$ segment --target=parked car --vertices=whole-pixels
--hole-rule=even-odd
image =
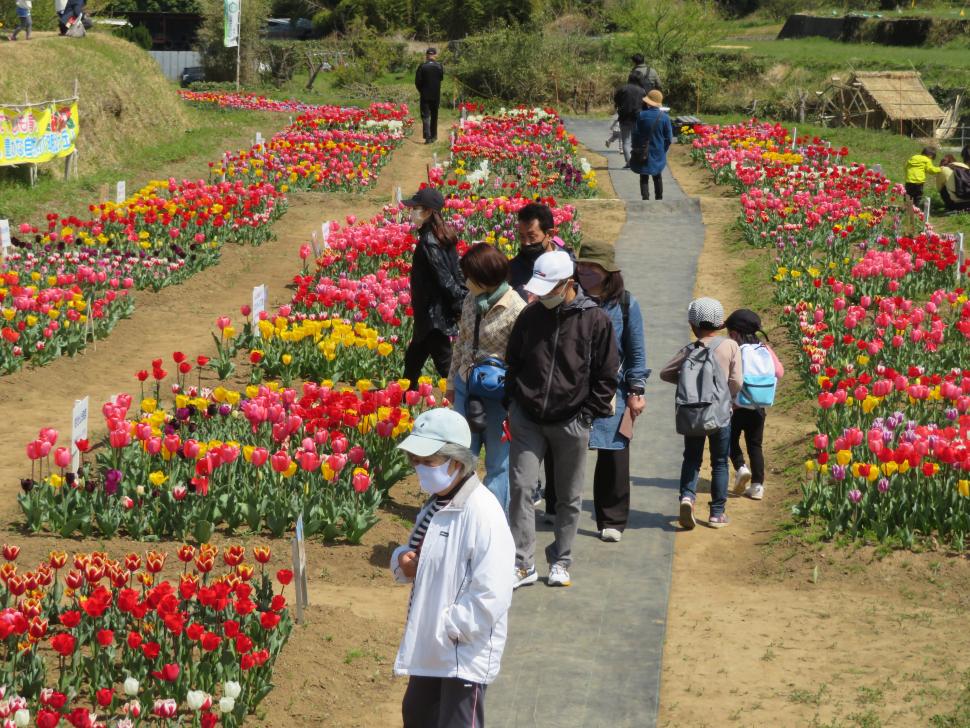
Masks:
[[[195,82],[200,82],[205,80],[203,68],[201,67],[185,67],[180,74],[180,85],[184,88]]]

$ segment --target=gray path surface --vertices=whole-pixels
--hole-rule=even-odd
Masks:
[[[545,545],[552,540],[551,528],[538,521],[537,561],[541,582],[518,590],[513,600],[508,646],[499,678],[487,693],[487,723],[494,728],[650,727],[656,725],[661,666],[672,563],[682,442],[673,431],[673,388],[657,379],[659,368],[686,339],[686,308],[692,297],[698,257],[705,233],[697,200],[689,200],[666,170],[664,201],[640,202],[638,176],[622,168],[622,155],[605,147],[608,122],[575,119],[567,126],[587,147],[607,157],[614,186],[627,205],[627,220],[617,244],[617,256],[627,286],[641,303],[646,326],[648,365],[654,370],[647,387],[647,410],[638,424],[631,454],[632,514],[621,544],[600,543],[592,515],[592,470],[595,454],[589,458],[583,520],[574,548],[573,587],[553,590],[543,583],[546,572],[541,556]]]

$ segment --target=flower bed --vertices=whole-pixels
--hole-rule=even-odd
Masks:
[[[84,455],[78,472],[70,471],[70,447],[57,447],[58,431],[44,428],[26,447],[32,474],[22,480],[20,503],[30,531],[48,530],[67,538],[75,534],[111,537],[122,531],[137,540],[149,537],[182,539],[189,535],[206,542],[218,526],[231,532],[242,528],[279,537],[303,514],[306,534],[345,539],[355,544],[376,521],[376,511],[385,492],[402,474],[405,460],[393,445],[421,409],[438,404],[429,384],[417,392],[406,392],[397,381],[379,389],[364,380],[351,387],[305,382],[298,391],[272,384],[248,387],[244,393],[219,387],[212,391],[185,384],[192,369],[205,367],[205,356],[191,362],[178,352],[172,357],[177,375],[171,387],[175,400],[166,408],[160,403],[161,383],[168,375],[161,360],[153,361],[151,375],[155,388],[137,402],[129,395],[120,395],[102,406],[106,435],[97,443],[81,442],[76,445]],[[142,383],[150,378],[147,370],[137,373]]]
[[[269,548],[255,546],[252,553],[259,567],[246,562],[245,548],[231,545],[223,550],[205,544],[197,549],[183,544],[176,555],[183,565],[180,576],[172,580],[160,579],[168,554],[158,550],[114,560],[101,552],[75,555],[70,562],[66,553],[54,552],[34,570],[18,570],[19,547],[4,544],[0,578],[3,607],[0,611],[0,637],[3,653],[0,717],[10,726],[94,728],[104,726],[167,725],[238,726],[270,691],[273,666],[293,627],[285,600],[264,568],[271,556]],[[283,569],[276,576],[281,585],[289,582],[293,574]]]
[[[492,115],[471,115],[453,128],[452,159],[448,176],[443,169],[435,169],[431,181],[451,192],[463,195],[511,196],[516,194],[567,197],[595,197],[597,185],[595,173],[587,160],[577,156],[578,141],[567,132],[559,116],[552,109],[532,108],[517,108],[509,110],[503,109]]]
[[[303,246],[304,270],[294,278],[295,293],[289,303],[254,323],[250,320],[248,307],[244,309],[247,320],[240,333],[230,327],[231,336],[226,336],[227,318],[222,319],[218,373],[225,379],[235,369],[232,360],[239,351],[248,351],[252,382],[278,377],[287,385],[295,378],[352,382],[384,373],[379,379],[392,379],[403,370],[403,349],[412,336],[409,281],[410,255],[417,240],[409,223],[401,223],[403,209],[388,207],[368,222],[349,217],[344,225],[335,222],[311,273],[307,264],[313,253],[310,244]],[[489,242],[511,257],[518,251],[515,230],[516,213],[532,199],[519,196],[508,198],[447,198],[444,217],[458,231],[461,252],[474,241]],[[561,238],[578,250],[580,235],[573,206],[558,206],[553,198],[544,199],[552,208]]]
[[[21,224],[12,250],[0,270],[0,311],[4,320],[0,345],[0,374],[17,371],[28,359],[42,365],[63,354],[75,355],[89,340],[106,336],[120,318],[131,314],[135,302],[126,294],[132,288],[157,290],[178,283],[218,261],[222,247],[229,243],[259,245],[271,237],[270,224],[284,212],[288,189],[361,190],[373,182],[409,123],[406,106],[374,104],[367,109],[308,107],[303,115],[270,140],[210,165],[210,181],[153,181],[120,204],[106,203],[90,206],[90,219],[47,214],[46,225]],[[61,312],[71,316],[58,322]]]
[[[848,149],[834,150],[819,139],[799,139],[794,150],[783,126],[753,123],[727,127],[696,127],[692,153],[722,181],[742,192],[741,230],[751,244],[771,248],[776,255],[775,293],[800,354],[800,368],[806,388],[818,402],[816,447],[806,465],[810,475],[794,513],[824,520],[829,537],[843,531],[912,544],[917,536],[937,535],[961,550],[970,531],[970,369],[965,368],[970,352],[970,304],[960,282],[967,272],[953,237],[940,235],[918,221],[900,186],[863,165],[842,163]],[[902,234],[907,220],[925,228],[921,233]]]

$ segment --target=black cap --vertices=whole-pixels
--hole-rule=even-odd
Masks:
[[[443,208],[445,204],[444,196],[435,188],[431,187],[423,187],[416,192],[411,198],[403,201],[402,204],[406,207],[414,207],[418,206],[440,212]]]
[[[428,47],[426,51],[426,55],[437,55],[438,51],[435,47]]]
[[[726,329],[737,331],[742,334],[754,334],[758,332],[764,333],[762,329],[762,324],[759,316],[754,312],[748,309],[738,309],[731,313],[725,322]]]

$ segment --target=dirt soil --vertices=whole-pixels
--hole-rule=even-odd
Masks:
[[[966,555],[931,549],[918,553],[824,543],[790,521],[790,506],[798,497],[799,479],[812,429],[812,410],[798,387],[795,354],[778,325],[777,311],[760,311],[774,345],[788,372],[768,420],[766,450],[768,469],[766,498],[761,502],[732,497],[729,503],[730,527],[722,530],[700,528],[677,535],[661,692],[660,726],[742,726],[965,726],[968,714],[956,710],[957,703],[966,700],[969,636],[964,621],[970,601],[970,575]],[[700,197],[707,233],[694,292],[718,297],[728,311],[743,304],[741,280],[750,275],[752,258],[770,253],[744,248],[733,226],[740,206],[729,190],[713,186],[707,172],[691,164],[686,148],[674,147],[670,157],[672,172],[688,194]]]

